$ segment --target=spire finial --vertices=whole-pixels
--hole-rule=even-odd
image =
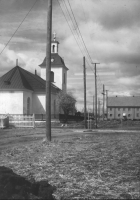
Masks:
[[[53,37],[54,42],[56,39],[56,34],[54,30]]]

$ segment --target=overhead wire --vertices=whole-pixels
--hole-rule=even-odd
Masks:
[[[59,0],[57,0],[62,11],[68,25],[72,33],[79,48],[82,54],[83,55],[84,55],[83,51],[80,46],[78,42],[79,42],[74,34],[74,32],[70,25],[70,24],[66,16],[60,3]],[[67,11],[66,9],[66,11],[68,14],[69,15],[69,13]],[[63,3],[64,3],[64,2],[63,1]],[[65,7],[65,4],[64,5]],[[71,16],[69,16],[69,17],[70,17]]]
[[[80,44],[84,49],[84,51],[86,54],[91,63],[92,63],[92,59],[85,44],[84,40],[81,33],[77,22],[73,11],[69,0],[67,0],[68,4],[70,9],[70,11],[69,11],[68,7],[64,0],[61,1],[63,4],[65,8],[65,12],[64,12],[62,7],[59,1],[59,0],[58,1],[58,2],[60,6],[64,16],[74,37],[80,49],[83,56],[84,56],[83,50],[81,50]],[[71,27],[69,22],[66,16],[66,12],[67,14],[68,15],[75,30],[75,32],[74,31]],[[88,66],[89,66],[93,73],[94,73],[93,69],[91,68],[89,63],[86,57],[85,59]],[[102,85],[99,75],[97,77],[99,80],[101,84]],[[77,39],[75,35],[75,34],[76,31],[77,37]],[[71,13],[69,12],[72,11],[71,12]],[[74,19],[74,23],[73,21]],[[81,38],[81,40],[79,39]],[[80,35],[80,38],[79,37]]]
[[[83,56],[86,56],[84,55],[88,53],[86,51],[83,43],[79,36],[80,35],[78,31],[77,33],[78,28],[78,26],[77,22],[74,23],[73,21],[74,17],[74,13],[72,14],[71,15],[72,11],[72,9],[69,4],[70,11],[68,8],[68,6],[64,0],[60,1],[62,2],[60,4],[59,0],[58,1],[58,2],[65,18],[67,22],[67,24],[68,24],[71,31],[78,45]],[[71,22],[74,28],[74,30],[72,29],[69,22],[67,18],[69,18],[69,19]],[[90,65],[88,61],[87,58],[85,58],[86,62],[86,64],[87,62],[89,67]],[[61,4],[63,4],[63,7],[65,8],[65,12],[63,9]],[[74,22],[76,20],[75,18]],[[81,48],[82,45],[82,50]],[[93,71],[92,68],[91,70]],[[70,12],[71,10],[71,14]],[[76,26],[77,28],[75,28]],[[77,35],[77,39],[76,37]]]
[[[85,44],[85,43],[80,30],[78,25],[73,11],[70,3],[69,0],[67,0],[72,14],[74,20],[77,27],[78,33],[80,36],[82,43],[82,44],[89,59],[92,64],[92,59]],[[86,63],[87,61],[88,65],[91,69],[93,72],[93,70],[90,66],[90,65],[87,60],[86,58]],[[64,1],[65,0],[63,0],[63,1]]]
[[[85,44],[85,43],[80,30],[76,20],[75,17],[75,16],[70,3],[69,0],[68,1],[68,5],[69,3],[70,9],[71,11],[75,22],[79,33],[81,38],[86,51],[89,58],[90,58],[92,64],[92,59]]]
[[[1,52],[0,51],[0,56],[2,54],[5,49],[12,39],[21,26],[28,15],[33,8],[36,3],[38,0],[36,0],[33,4],[32,6],[27,13],[17,28],[12,35],[8,41],[5,45]]]

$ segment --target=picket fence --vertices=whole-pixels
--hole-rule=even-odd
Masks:
[[[34,113],[33,115],[26,115],[18,114],[15,114],[11,115],[6,115],[5,117],[8,117],[9,119],[9,125],[13,127],[24,128],[35,128],[35,117]],[[3,117],[4,119],[4,115],[0,115],[0,119],[3,119]]]

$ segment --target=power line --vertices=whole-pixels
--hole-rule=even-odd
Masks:
[[[74,32],[71,27],[65,14],[59,1],[60,0],[57,0],[62,11],[68,25],[74,37],[77,44],[78,45],[81,52],[84,57],[84,53],[83,53],[81,48],[76,37],[75,38]],[[67,10],[67,12],[69,16],[70,17],[69,13],[68,12]],[[65,5],[64,4],[64,6],[65,6]]]
[[[73,11],[69,0],[67,1],[68,3],[69,4],[67,5],[64,0],[60,1],[62,2],[64,7],[65,7],[65,12],[64,12],[60,3],[59,0],[58,1],[58,2],[60,6],[64,16],[75,39],[83,56],[84,56],[83,50],[85,52],[88,58],[87,60],[86,58],[86,62],[88,66],[92,70],[93,74],[94,72],[89,63],[88,60],[89,59],[92,64],[92,59],[85,44],[84,40],[81,33]],[[74,28],[74,31],[71,27],[69,22],[67,18],[69,18],[69,19],[71,22]],[[101,84],[102,85],[99,75],[97,77]],[[68,5],[69,5],[70,10],[68,9]],[[75,35],[75,33],[77,35],[77,39]],[[81,49],[81,45],[82,47],[84,49]]]
[[[69,4],[73,17],[78,29],[78,31],[81,37],[83,43],[86,50],[87,54],[89,57],[91,61],[92,64],[92,60],[87,48],[84,41],[81,33],[76,20],[75,17],[75,16],[70,3],[69,0],[68,1]]]
[[[86,53],[90,60],[90,62],[92,63],[92,59],[85,44],[86,46],[80,30],[76,20],[73,10],[73,11],[70,3],[69,0],[68,1],[71,12],[78,30],[78,32],[82,40],[82,43],[86,51]],[[92,68],[90,67],[93,72]],[[88,64],[89,64],[89,63]],[[89,65],[90,66],[90,65]]]
[[[6,44],[0,53],[0,56],[2,54],[5,49],[12,39],[22,24],[30,12],[31,11],[38,0],[36,0],[32,6],[23,19],[15,31]]]
[[[75,28],[75,30],[77,34],[79,41],[82,46],[84,50],[85,54],[87,54],[86,50],[85,52],[85,47],[82,40],[81,41],[79,36],[81,36],[78,26],[78,24],[77,23],[73,12],[69,2],[68,1],[70,9],[71,10],[72,16],[71,16],[70,12],[64,0],[63,1],[64,5],[65,3],[65,7],[67,11],[67,13],[68,13],[72,23],[74,27],[75,27],[76,24],[77,29]],[[74,22],[75,20],[75,26],[73,21],[72,18],[72,17],[73,15]],[[87,60],[86,58],[86,61],[88,64],[89,67],[90,65]]]
[[[76,19],[74,20],[75,22],[75,25],[73,21],[74,18],[74,14],[71,15],[67,5],[64,0],[62,1],[61,1],[63,5],[65,8],[65,13],[64,11],[59,1],[59,0],[58,1],[58,2],[65,18],[67,22],[67,24],[68,24],[71,31],[76,41],[83,56],[85,56],[85,53],[88,54],[87,53],[85,50],[85,48],[83,42],[80,40],[79,35],[80,35],[79,30],[77,33],[78,25],[76,21],[75,21]],[[69,23],[67,18],[69,18],[75,30],[75,32],[72,29],[70,25],[70,23]],[[88,64],[89,67],[91,65],[89,64],[87,58],[86,61]],[[69,5],[71,12],[72,13],[72,9]],[[82,50],[80,46],[84,47],[83,48]],[[77,36],[77,37],[76,39],[75,33]],[[75,27],[76,24],[77,30]],[[73,20],[72,17],[73,15]],[[92,68],[91,69],[93,72]],[[82,52],[86,52],[84,53]]]

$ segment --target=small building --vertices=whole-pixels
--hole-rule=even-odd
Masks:
[[[124,118],[124,115],[127,119],[131,119],[131,120],[135,119],[139,120],[140,118],[140,96],[116,96],[114,97],[108,97],[108,119],[120,119]]]

